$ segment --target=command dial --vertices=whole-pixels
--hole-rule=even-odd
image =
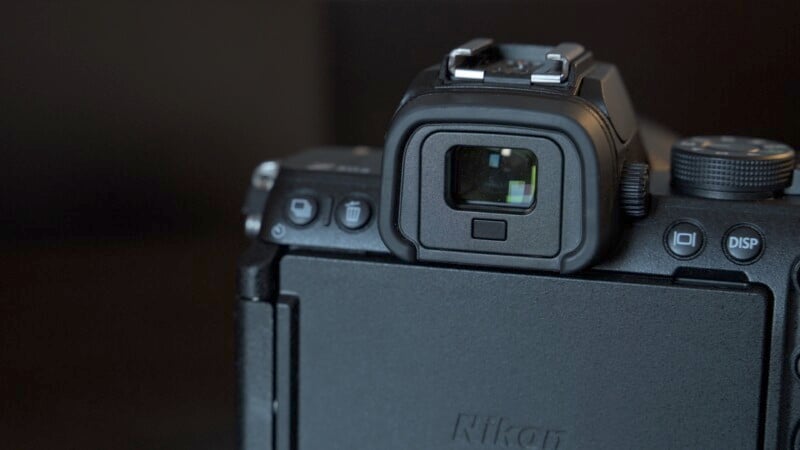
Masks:
[[[738,200],[749,200],[770,198],[778,195],[791,184],[792,173],[795,167],[795,152],[787,145],[777,142],[747,137],[719,136],[699,136],[680,140],[673,145],[671,161],[672,169],[672,184],[675,189],[685,194],[704,198]]]

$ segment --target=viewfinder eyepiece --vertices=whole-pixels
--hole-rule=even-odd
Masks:
[[[618,243],[625,218],[646,216],[646,156],[637,135],[635,114],[619,72],[613,65],[595,60],[591,52],[574,42],[551,46],[495,43],[489,39],[475,39],[448,52],[438,66],[430,66],[419,73],[403,96],[386,135],[383,159],[381,197],[378,219],[381,238],[393,254],[404,260],[574,273],[602,260]],[[495,228],[489,234],[480,228],[488,224]]]
[[[466,146],[455,146],[448,151],[447,162],[449,177],[448,196],[451,206],[457,209],[490,210],[506,210],[500,212],[523,212],[533,207],[535,200],[537,169],[537,159],[531,150],[516,148]]]

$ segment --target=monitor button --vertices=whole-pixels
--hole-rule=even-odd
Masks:
[[[507,228],[507,223],[501,220],[473,219],[472,224],[472,237],[476,239],[495,240],[499,240],[501,241],[506,240]]]
[[[670,254],[674,257],[680,259],[688,259],[697,256],[701,251],[703,247],[705,238],[702,230],[698,226],[688,222],[679,222],[670,226],[665,235],[665,245]]]

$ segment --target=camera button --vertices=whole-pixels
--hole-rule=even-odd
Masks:
[[[753,262],[761,256],[764,248],[764,239],[761,233],[752,227],[747,225],[738,225],[733,227],[725,234],[723,246],[726,256],[734,262],[740,264],[748,264]]]
[[[472,237],[475,239],[498,240],[506,240],[507,224],[505,221],[499,220],[477,219],[473,219],[472,224]]]
[[[339,203],[335,213],[338,223],[342,226],[350,230],[356,230],[362,228],[369,221],[371,214],[371,208],[368,202],[362,199],[348,197]]]
[[[666,248],[673,257],[680,259],[687,259],[692,258],[700,253],[704,245],[705,240],[703,232],[697,225],[687,222],[679,222],[670,226],[664,237]]]
[[[309,224],[316,218],[318,211],[318,204],[315,198],[307,196],[299,196],[297,197],[293,197],[288,200],[285,213],[289,221],[295,225],[301,226]]]

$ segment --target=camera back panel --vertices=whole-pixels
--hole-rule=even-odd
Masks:
[[[671,196],[663,177],[653,179],[653,191],[659,193],[647,218],[627,225],[622,239],[606,260],[587,271],[570,275],[436,263],[407,263],[392,256],[381,240],[374,212],[380,209],[379,151],[360,148],[314,150],[286,160],[266,199],[252,202],[263,215],[260,235],[240,262],[240,340],[243,449],[394,448],[513,448],[511,441],[538,448],[785,448],[798,439],[797,406],[800,402],[800,335],[796,332],[800,286],[799,204],[796,195],[772,200],[734,202]]]
[[[772,301],[768,292],[759,288],[733,289],[677,285],[657,280],[613,277],[569,278],[411,265],[389,261],[301,254],[284,256],[279,264],[281,297],[277,303],[275,349],[278,364],[275,398],[262,398],[267,405],[276,400],[275,450],[316,449],[368,450],[531,448],[541,449],[702,448],[750,449],[759,447]]]
[[[638,136],[634,112],[618,71],[573,42],[551,47],[495,43],[479,38],[450,51],[440,66],[422,70],[406,92],[388,130],[382,152],[364,148],[313,150],[290,158],[280,165],[267,163],[256,174],[245,205],[247,234],[256,238],[239,263],[241,429],[242,449],[303,450],[330,449],[671,449],[678,448],[771,449],[800,448],[800,238],[800,168],[790,147],[764,139],[705,135],[673,144],[671,167],[647,156],[644,133]]]

